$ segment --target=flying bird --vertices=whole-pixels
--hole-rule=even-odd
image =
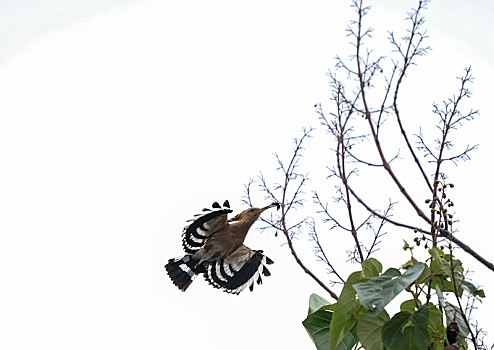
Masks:
[[[212,204],[212,209],[204,208],[202,214],[197,214],[190,224],[184,228],[182,235],[182,243],[186,256],[169,260],[165,267],[168,274],[172,281],[180,290],[185,291],[197,275],[203,274],[206,280],[214,287],[233,294],[238,294],[247,287],[252,291],[255,283],[262,284],[261,274],[270,277],[270,272],[265,265],[274,263],[271,259],[264,255],[262,250],[253,250],[242,244],[250,228],[259,217],[264,210],[275,207],[279,210],[280,203],[273,203],[262,208],[250,207],[228,220],[228,214],[232,213],[229,202],[225,201],[222,207],[216,202]]]

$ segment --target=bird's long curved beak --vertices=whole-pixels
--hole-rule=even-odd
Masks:
[[[274,207],[276,207],[278,211],[280,208],[280,203],[276,202],[274,202],[269,205],[262,208],[261,207],[261,212],[265,211],[267,209]]]

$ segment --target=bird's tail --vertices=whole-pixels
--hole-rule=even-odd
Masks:
[[[185,291],[190,285],[194,279],[196,275],[205,272],[206,268],[204,264],[198,264],[197,260],[193,259],[192,255],[186,255],[180,258],[170,259],[165,266],[167,273],[173,282],[180,290]]]

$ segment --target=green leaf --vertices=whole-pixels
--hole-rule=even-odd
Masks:
[[[443,324],[443,317],[442,313],[438,308],[433,305],[429,305],[429,315],[428,328],[429,334],[432,340],[433,349],[438,350],[442,350],[444,347],[444,340],[446,337],[446,328]]]
[[[306,316],[307,317],[302,323],[315,345],[318,350],[328,350],[330,345],[330,336],[329,331],[333,313],[329,311],[323,310],[318,310]]]
[[[400,311],[407,311],[411,313],[415,313],[416,303],[414,299],[410,299],[412,300],[407,300],[403,302],[400,306]]]
[[[428,250],[429,253],[433,259],[440,262],[441,260],[442,262],[442,257],[444,256],[444,252],[438,248],[432,248]]]
[[[320,296],[314,293],[310,295],[309,302],[309,309],[308,313],[310,314],[313,313],[323,307],[331,305],[327,300]]]
[[[463,274],[464,270],[462,263],[459,259],[455,259],[453,258],[455,257],[450,254],[446,254],[445,256],[444,254],[444,259],[449,265],[451,262],[452,257],[453,259],[453,263],[454,269],[455,271],[459,271]]]
[[[386,311],[384,309],[379,315],[375,316],[368,313],[363,313],[359,315],[357,326],[357,335],[359,340],[363,347],[367,350],[383,350],[382,335],[381,331],[383,326],[390,318]]]
[[[413,250],[414,247],[409,245],[405,240],[403,240],[404,244],[402,249],[406,251],[408,249]]]
[[[337,346],[336,350],[351,350],[358,341],[358,339],[356,333],[356,326],[354,326],[350,332],[346,334],[342,341]]]
[[[415,283],[418,284],[428,284],[428,283],[431,278],[431,270],[427,264],[425,264],[424,267],[424,269],[420,276],[416,279]]]
[[[436,293],[442,307],[446,314],[447,318],[447,325],[452,321],[457,321],[459,328],[459,332],[463,337],[467,337],[469,333],[467,325],[462,317],[460,309],[454,305],[450,304],[445,298],[440,288],[436,285]]]
[[[331,325],[331,321],[333,317],[333,312],[326,309],[329,305],[325,305],[312,313],[311,312],[302,323],[318,350],[329,350],[330,338],[329,330]],[[355,326],[351,331],[346,334],[338,345],[336,350],[350,350],[357,343],[356,330]]]
[[[434,288],[438,287],[439,288],[445,292],[453,292],[454,290],[454,288],[452,282],[441,277],[434,277],[432,280],[432,282],[431,287]]]
[[[422,263],[417,263],[407,269],[403,275],[396,269],[392,268],[388,269],[385,273],[380,276],[374,278],[367,282],[353,284],[353,287],[357,292],[360,301],[364,307],[370,310],[374,310],[374,314],[380,313],[388,303],[413,282],[418,278],[424,269],[425,265]]]
[[[339,344],[344,340],[345,336],[354,328],[359,314],[362,310],[359,302],[356,298],[356,292],[353,288],[353,284],[362,281],[361,271],[358,271],[351,274],[348,278],[344,286],[336,304],[334,304],[334,312],[332,322],[330,329],[330,349],[338,349]]]
[[[461,287],[468,292],[473,296],[478,296],[476,297],[484,298],[485,296],[485,294],[483,290],[482,289],[478,289],[474,284],[468,281],[464,280],[460,282]]]
[[[430,269],[432,273],[437,274],[443,274],[447,271],[446,270],[444,267],[444,263],[441,262],[441,260],[435,260],[435,259],[430,262]]]
[[[412,350],[426,350],[431,341],[428,331],[429,310],[426,306],[422,306],[418,311],[413,314],[406,311],[402,311],[393,316],[390,320],[385,323],[382,328],[382,340],[384,345],[389,349]]]
[[[402,268],[407,269],[407,268],[416,264],[417,264],[418,260],[413,257],[411,257],[411,259],[401,266]]]
[[[378,260],[373,258],[369,258],[362,263],[362,276],[369,279],[378,276],[382,271],[382,265]]]

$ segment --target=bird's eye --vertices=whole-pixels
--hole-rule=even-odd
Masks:
[[[249,212],[250,213],[254,212],[254,209],[250,209]]]

